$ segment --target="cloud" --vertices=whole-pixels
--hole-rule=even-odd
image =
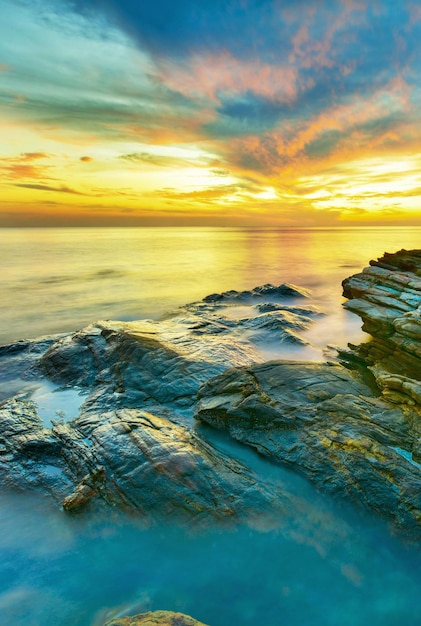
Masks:
[[[243,168],[271,173],[280,172],[292,166],[328,158],[336,159],[348,151],[348,156],[366,150],[380,151],[386,143],[400,142],[400,137],[403,119],[410,114],[412,87],[399,77],[365,98],[357,97],[344,103],[334,104],[307,118],[298,118],[279,123],[277,128],[262,134],[237,139],[230,143],[226,157],[231,162],[235,162]]]
[[[17,187],[31,189],[35,190],[46,191],[58,192],[62,193],[80,195],[87,195],[73,189],[65,185],[55,186],[46,185],[42,184],[22,183],[15,183],[16,188]]]
[[[189,58],[188,63],[178,64],[169,59],[159,61],[156,76],[158,80],[174,91],[178,91],[187,97],[207,99],[219,103],[222,95],[234,95],[252,93],[266,99],[284,103],[291,103],[296,99],[298,75],[296,69],[287,64],[271,63],[263,62],[257,58],[245,60],[237,57],[226,51],[210,54],[195,54]]]
[[[50,155],[49,155],[44,152],[26,152],[28,153],[23,153],[17,158],[21,161],[25,161],[25,162],[37,160],[42,159],[49,158]]]
[[[128,162],[135,164],[141,164],[152,165],[160,167],[171,167],[175,165],[197,165],[197,159],[191,158],[192,159],[183,158],[179,156],[171,156],[156,154],[145,152],[137,152],[133,153],[125,154],[119,156],[119,158]]]
[[[212,203],[216,201],[221,200],[227,197],[231,198],[241,190],[241,187],[237,185],[219,185],[214,187],[208,187],[204,189],[185,192],[181,192],[175,189],[165,189],[157,191],[157,194],[161,197],[176,200],[191,201],[205,203]]]
[[[359,0],[211,0],[161,0],[139,2],[134,0],[47,0],[39,2],[4,0],[0,28],[0,108],[5,129],[19,129],[4,146],[5,154],[20,150],[19,156],[0,159],[0,166],[7,181],[29,190],[59,192],[71,204],[71,194],[87,196],[87,204],[97,196],[127,203],[127,210],[140,198],[150,197],[153,211],[161,204],[177,208],[185,203],[190,213],[232,206],[251,214],[255,209],[275,211],[276,203],[290,206],[292,215],[282,212],[282,219],[294,219],[294,211],[306,204],[309,222],[313,211],[329,204],[329,220],[348,200],[354,208],[365,199],[375,205],[375,190],[362,188],[352,195],[347,186],[350,178],[357,180],[363,160],[421,153],[421,62],[419,9],[416,2],[367,2]],[[388,192],[377,186],[379,203],[386,201]],[[380,186],[379,175],[369,171],[367,179]],[[344,163],[358,163],[355,171],[345,170]],[[149,192],[160,185],[168,187],[155,194]],[[420,186],[408,182],[408,189]]]
[[[49,167],[48,165],[34,165],[33,162],[49,158],[51,156],[43,152],[26,152],[14,157],[7,157],[0,160],[0,168],[8,178],[14,179],[27,178],[33,178],[38,179],[45,176],[45,174]]]

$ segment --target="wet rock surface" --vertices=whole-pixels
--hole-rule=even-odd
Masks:
[[[363,272],[344,281],[345,307],[361,315],[365,329],[373,335],[370,342],[341,351],[336,363],[266,361],[261,346],[271,340],[282,347],[307,345],[305,333],[320,313],[304,300],[309,293],[292,285],[266,285],[245,292],[232,291],[212,295],[175,312],[160,321],[98,322],[76,333],[17,343],[0,349],[0,374],[4,374],[0,410],[0,482],[3,490],[42,491],[71,514],[93,507],[118,507],[138,514],[149,524],[164,518],[203,525],[212,521],[231,523],[268,514],[286,518],[306,509],[288,490],[261,480],[243,464],[212,446],[191,418],[228,432],[232,438],[256,449],[261,454],[302,474],[321,490],[351,500],[384,516],[411,538],[421,538],[421,362],[420,341],[421,250],[383,256]],[[76,388],[83,391],[84,403],[69,422],[56,418],[47,429],[32,398],[33,390],[44,378],[63,388]]]
[[[344,306],[362,316],[365,329],[373,335],[370,342],[340,352],[340,364],[330,364],[274,362],[229,370],[202,385],[195,418],[229,432],[233,438],[252,446],[264,455],[293,467],[311,480],[322,490],[350,498],[392,521],[412,537],[421,538],[421,466],[420,462],[421,416],[421,353],[420,349],[421,251],[402,251],[395,254],[386,254],[361,273],[344,281],[344,295],[350,299]]]
[[[360,346],[351,346],[351,350],[348,354],[348,358],[359,360],[369,367],[384,395],[392,401],[421,405],[421,250],[408,251],[404,250],[394,254],[386,254],[376,261],[371,261],[370,266],[362,272],[343,281],[344,295],[349,299],[344,306],[348,309],[360,315],[364,322],[363,329],[373,336],[373,340]]]
[[[104,626],[206,626],[206,625],[184,614],[168,611],[154,611],[130,617],[117,618],[107,622]]]
[[[257,346],[262,337],[289,337],[292,330],[300,342],[298,332],[307,328],[312,321],[309,315],[294,311],[288,286],[286,311],[262,313],[249,303],[246,316],[235,319],[225,315],[231,306],[203,302],[190,304],[159,322],[147,320],[136,322],[98,322],[78,332],[4,347],[0,359],[4,371],[12,365],[11,378],[18,377],[20,388],[0,406],[0,479],[3,489],[42,492],[50,496],[68,512],[77,513],[91,507],[116,507],[135,512],[149,524],[169,517],[175,521],[205,524],[212,520],[231,523],[272,511],[287,515],[294,499],[293,495],[259,483],[253,473],[242,464],[215,449],[190,424],[198,386],[230,366],[263,361]],[[63,388],[76,388],[84,393],[84,403],[70,421],[55,418],[47,429],[38,415],[36,403],[31,400],[32,390],[42,376]],[[259,303],[265,302],[263,294],[269,292],[272,306],[283,306],[284,289],[266,285],[259,294]]]
[[[413,449],[418,439],[417,425],[418,412],[407,406],[392,406],[381,398],[374,396],[358,376],[339,365],[313,364],[294,362],[272,362],[245,368],[230,369],[207,383],[200,390],[196,418],[218,428],[225,429],[237,440],[252,446],[261,454],[293,467],[312,481],[323,491],[350,498],[389,518],[412,535],[421,537],[421,466],[412,460]]]
[[[175,521],[205,524],[212,520],[231,523],[268,510],[287,511],[293,499],[292,494],[282,494],[269,486],[259,484],[252,473],[244,465],[222,454],[192,431],[167,419],[139,409],[123,409],[97,414],[83,413],[69,424],[56,423],[50,431],[43,428],[32,402],[14,400],[4,404],[0,411],[0,424],[3,435],[0,462],[0,476],[3,489],[15,490],[42,491],[61,503],[66,511],[79,512],[90,506],[117,506],[122,509],[136,512],[148,525],[169,516]]]

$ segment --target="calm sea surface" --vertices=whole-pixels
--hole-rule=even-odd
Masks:
[[[386,525],[370,515],[318,494],[309,483],[282,468],[277,468],[219,434],[213,434],[213,444],[240,457],[262,477],[297,493],[309,504],[297,513],[295,522],[279,520],[279,524],[242,527],[232,531],[212,530],[192,533],[170,525],[147,531],[122,515],[72,518],[27,495],[0,496],[0,626],[99,626],[114,616],[160,609],[183,611],[212,626],[420,626],[421,552],[418,546],[406,546],[402,537],[392,537]],[[210,293],[230,289],[244,289],[267,283],[291,282],[312,289],[312,302],[327,314],[315,326],[311,338],[315,345],[341,344],[361,338],[359,319],[341,310],[341,279],[358,271],[386,251],[421,247],[421,228],[279,230],[187,229],[5,229],[0,232],[1,260],[0,343],[79,328],[98,319],[123,319],[156,318],[187,302],[198,300]]]
[[[211,293],[229,289],[245,289],[266,283],[290,282],[312,289],[315,302],[326,312],[336,316],[339,324],[342,279],[361,269],[385,251],[421,247],[421,228],[359,228],[347,229],[275,230],[171,228],[75,228],[71,229],[0,229],[1,282],[0,287],[0,343],[51,333],[78,329],[98,319],[119,319],[129,320],[151,317],[155,318],[180,305],[200,299]],[[327,339],[336,342],[335,335]]]

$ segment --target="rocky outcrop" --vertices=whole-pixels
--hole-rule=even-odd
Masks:
[[[308,478],[324,491],[349,498],[393,520],[395,524],[415,537],[421,537],[421,467],[411,457],[418,440],[417,421],[419,414],[412,407],[391,405],[380,397],[376,397],[357,374],[337,365],[280,361],[244,368],[231,369],[208,382],[200,389],[196,418],[220,429],[225,429],[237,440],[252,446],[261,454],[293,467]]]
[[[229,523],[274,511],[282,515],[294,508],[292,494],[278,492],[269,486],[261,484],[245,466],[219,452],[202,438],[188,424],[199,386],[228,367],[263,361],[257,345],[266,339],[303,343],[299,333],[312,323],[313,309],[295,311],[291,297],[305,298],[305,293],[289,285],[266,286],[249,291],[248,303],[241,306],[242,318],[230,314],[244,294],[239,293],[232,301],[224,295],[188,305],[158,322],[147,320],[136,322],[98,322],[78,332],[34,341],[22,342],[0,349],[0,366],[10,386],[9,396],[0,407],[0,482],[3,489],[41,492],[49,495],[68,512],[76,513],[87,508],[109,506],[134,511],[149,524],[164,519],[201,524],[214,520]],[[45,428],[31,399],[32,390],[42,376],[63,388],[70,387],[83,391],[84,403],[70,422],[54,419],[51,428]],[[254,306],[257,298],[259,306],[268,306],[270,310],[262,311]]]
[[[97,414],[84,412],[70,424],[56,423],[50,431],[44,429],[32,402],[13,400],[3,405],[0,411],[0,426],[2,434],[0,461],[0,478],[4,489],[42,491],[61,503],[68,512],[77,512],[89,506],[117,506],[125,510],[135,511],[148,524],[170,517],[175,521],[205,524],[212,520],[230,523],[272,510],[286,513],[294,497],[278,493],[269,486],[259,484],[254,475],[240,463],[223,455],[196,434],[164,417],[137,409],[124,409]]]
[[[0,411],[0,482],[3,489],[40,491],[54,498],[68,512],[76,513],[92,507],[116,507],[135,512],[148,524],[168,519],[202,525],[212,520],[228,524],[274,514],[278,521],[292,516],[301,520],[311,504],[299,502],[293,494],[258,478],[244,465],[215,449],[190,422],[195,407],[195,419],[228,431],[233,438],[255,448],[261,454],[297,470],[324,491],[346,497],[386,517],[412,537],[421,538],[420,294],[421,250],[385,256],[358,275],[343,282],[348,308],[360,314],[372,338],[370,342],[341,351],[337,363],[285,361],[265,362],[260,346],[266,342],[306,344],[303,334],[319,313],[309,305],[301,305],[308,293],[291,285],[268,285],[245,292],[232,291],[212,295],[198,303],[189,304],[160,321],[120,322],[98,322],[76,333],[16,344],[0,349],[0,369],[7,379]],[[72,421],[56,420],[46,429],[31,398],[31,389],[43,376],[61,386],[82,389],[86,400]]]
[[[204,302],[222,302],[226,303],[235,302],[241,302],[252,303],[264,300],[271,300],[305,298],[309,296],[310,292],[305,289],[289,283],[284,283],[278,286],[268,284],[256,287],[250,290],[241,291],[231,290],[225,292],[210,294],[203,299]]]
[[[413,538],[421,538],[421,259],[421,251],[403,251],[393,254],[386,254],[361,273],[344,280],[344,295],[350,299],[344,306],[362,316],[365,330],[373,336],[367,343],[340,351],[338,364],[321,364],[274,362],[229,370],[204,384],[199,391],[199,402],[196,408],[196,418],[218,428],[227,430],[233,438],[252,446],[262,454],[294,468],[315,483],[321,490],[345,496],[373,510],[391,520]]]
[[[33,402],[16,399],[12,399],[0,405],[0,483],[3,491],[40,491],[49,495],[59,502],[72,488],[72,482],[63,472],[63,464],[61,460],[61,446],[58,440],[53,436],[52,432],[44,429]]]
[[[191,617],[181,613],[177,613],[169,611],[154,611],[130,617],[126,617],[113,619],[105,624],[105,626],[207,626],[201,622],[199,622]]]
[[[344,294],[349,300],[343,305],[348,309],[360,315],[363,320],[363,329],[372,335],[372,340],[360,346],[351,346],[351,352],[341,354],[344,358],[359,360],[369,367],[374,376],[379,387],[390,401],[421,405],[421,250],[406,251],[406,249],[394,254],[386,254],[376,261],[371,261],[370,266],[362,272],[343,281]]]
[[[133,322],[98,322],[78,332],[62,337],[50,345],[37,364],[38,371],[60,385],[76,385],[89,389],[92,394],[85,406],[86,410],[102,410],[142,406],[190,406],[195,402],[197,390],[202,383],[230,366],[239,366],[264,360],[258,346],[265,341],[303,345],[307,343],[300,333],[309,328],[314,318],[314,309],[296,308],[282,302],[294,296],[305,298],[305,291],[289,285],[266,286],[249,291],[248,304],[242,307],[243,317],[233,319],[229,314],[236,302],[245,292],[228,292],[237,294],[234,299],[224,294],[214,294],[201,302],[188,305],[166,319],[156,322],[149,320]],[[254,305],[257,297],[259,306],[275,307],[263,312]],[[250,315],[244,316],[246,310]]]

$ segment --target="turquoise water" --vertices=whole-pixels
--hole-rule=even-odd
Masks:
[[[258,529],[246,526],[222,532],[215,529],[194,533],[170,525],[145,531],[133,520],[116,515],[92,518],[70,518],[61,512],[47,509],[42,503],[28,496],[0,497],[0,623],[4,626],[101,626],[107,618],[159,609],[175,610],[187,613],[213,626],[254,626],[259,623],[268,626],[368,626],[419,626],[421,572],[419,552],[390,537],[385,527],[371,519],[323,499],[317,494],[313,494],[312,515],[275,527]]]
[[[153,529],[144,529],[139,522],[114,512],[104,515],[70,517],[32,495],[0,495],[0,626],[101,626],[107,618],[157,609],[175,610],[187,613],[212,626],[378,626],[420,626],[421,549],[391,535],[386,525],[371,515],[320,495],[306,481],[257,457],[254,453],[226,439],[222,434],[206,431],[216,446],[239,457],[263,477],[295,493],[303,502],[287,519],[255,521],[235,529],[194,532],[170,524]],[[421,229],[336,229],[296,231],[213,229],[43,229],[3,230],[0,237],[3,269],[0,302],[1,342],[75,329],[97,319],[157,318],[168,310],[216,291],[248,288],[268,282],[291,282],[312,289],[312,302],[326,313],[312,330],[315,343],[343,343],[361,336],[359,319],[341,310],[341,281],[387,250],[420,247]],[[63,399],[65,413],[70,415],[79,401],[77,393]],[[42,388],[38,399],[47,418],[57,409],[44,403]]]

